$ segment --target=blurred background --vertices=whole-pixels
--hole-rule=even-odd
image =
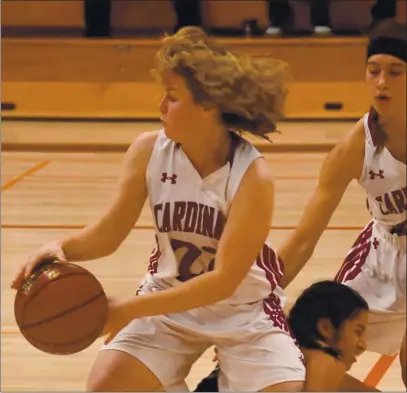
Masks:
[[[364,86],[364,75],[366,35],[375,22],[388,17],[406,21],[406,0],[168,0],[2,0],[1,5],[2,27],[2,118],[116,119],[149,120],[158,118],[157,106],[161,92],[150,76],[154,53],[162,36],[186,25],[199,25],[234,49],[258,55],[269,54],[287,61],[291,65],[293,80],[286,108],[286,119],[347,119],[360,117],[369,105]]]

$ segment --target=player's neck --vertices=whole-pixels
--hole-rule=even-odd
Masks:
[[[182,145],[183,150],[190,160],[200,175],[204,178],[226,164],[229,159],[231,144],[231,137],[229,132],[222,126],[214,127],[207,128],[201,132],[197,132],[195,137],[188,141],[185,141]],[[207,132],[209,128],[212,132]]]
[[[404,113],[401,117],[397,118],[383,119],[383,125],[390,138],[393,142],[398,141],[396,142],[400,143],[406,140],[406,116]]]

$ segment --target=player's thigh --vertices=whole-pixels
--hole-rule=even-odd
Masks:
[[[152,371],[139,360],[130,354],[116,350],[104,350],[99,353],[94,363],[88,378],[87,387],[87,391],[101,392],[106,391],[162,391],[163,388],[159,380]]]
[[[186,378],[193,364],[209,346],[197,333],[176,324],[167,316],[154,316],[134,320],[120,332],[110,343],[105,346],[99,355],[90,374],[88,384],[89,390],[136,390],[153,391],[162,387],[166,388],[176,386]]]
[[[263,392],[302,392],[304,388],[304,382],[300,381],[294,382],[296,381],[292,382],[286,382],[269,386],[261,390]]]
[[[405,386],[407,387],[407,347],[406,336],[406,332],[405,332],[399,355],[401,367],[402,377]]]
[[[223,375],[219,379],[219,390],[256,391],[302,391],[306,373],[302,353],[288,333],[273,327],[258,332],[254,331],[246,335],[245,340],[225,341],[224,345],[217,345],[219,363]]]

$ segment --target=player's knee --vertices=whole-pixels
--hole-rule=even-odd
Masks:
[[[116,378],[112,378],[107,371],[101,370],[98,375],[92,374],[94,375],[89,376],[86,387],[86,392],[103,392],[126,391],[162,391],[162,387],[160,383],[152,384],[146,387],[146,383],[140,379],[139,383],[132,377],[132,381],[120,380]]]
[[[97,375],[91,374],[88,379],[87,381],[86,390],[88,392],[98,392],[107,391],[111,390],[111,384],[109,381],[109,379],[104,371],[102,371]]]
[[[266,387],[266,388],[262,389],[261,392],[300,392],[304,391],[304,382],[302,381],[292,381],[288,382],[285,382]]]
[[[90,392],[129,391],[159,391],[162,387],[160,382],[156,376],[141,362],[129,354],[118,351],[102,351],[97,358],[88,377],[86,391]]]
[[[407,350],[406,339],[406,335],[405,333],[403,340],[400,351],[399,356],[401,366],[402,378],[404,384],[407,388]]]
[[[406,358],[406,354],[402,355],[402,353],[400,353],[400,359],[402,378],[403,382],[405,386],[406,388],[407,386],[407,369]]]
[[[86,392],[102,392],[117,391],[121,388],[124,381],[119,381],[110,373],[108,369],[102,369],[98,368],[98,369],[92,371],[88,378],[86,388]]]
[[[109,391],[115,390],[115,380],[116,374],[114,368],[114,362],[109,362],[110,359],[105,352],[100,353],[92,367],[87,380],[86,387],[86,391],[90,392],[94,392]]]

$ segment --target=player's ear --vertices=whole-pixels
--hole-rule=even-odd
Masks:
[[[329,318],[320,318],[317,323],[317,329],[319,333],[324,339],[324,340],[327,344],[331,343],[334,337],[335,331],[335,329],[331,322]]]
[[[200,103],[200,105],[202,108],[202,112],[207,116],[214,116],[219,117],[219,110],[216,105],[212,102],[208,101],[204,101]]]

